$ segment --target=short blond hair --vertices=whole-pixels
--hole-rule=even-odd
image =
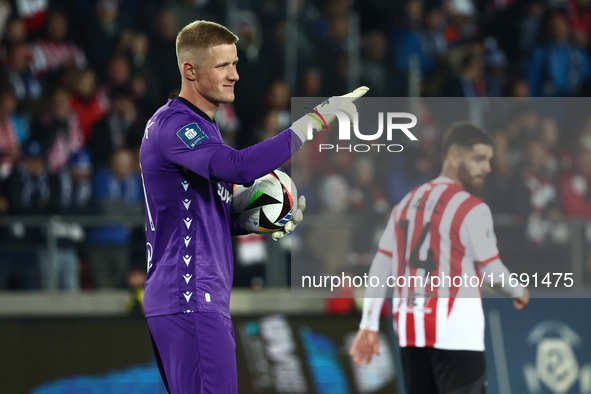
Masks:
[[[185,59],[182,60],[183,52],[195,50],[208,49],[214,46],[228,44],[233,44],[238,41],[238,37],[228,29],[220,24],[214,22],[202,20],[198,20],[191,23],[184,27],[178,34],[176,40],[176,53],[179,66],[182,70],[182,64]]]

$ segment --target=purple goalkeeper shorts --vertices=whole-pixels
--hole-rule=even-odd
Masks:
[[[149,317],[147,321],[154,351],[161,375],[168,392],[172,394],[203,394],[207,393],[218,394],[238,394],[234,331],[231,320],[218,313],[209,312],[207,313],[195,313],[179,314]]]

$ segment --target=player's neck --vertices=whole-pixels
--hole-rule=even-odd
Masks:
[[[219,108],[219,104],[215,104],[207,100],[196,91],[186,88],[186,86],[182,86],[179,96],[187,100],[197,107],[212,119]]]
[[[448,168],[444,167],[440,175],[446,177],[450,179],[464,190],[466,189],[458,176],[455,172]]]

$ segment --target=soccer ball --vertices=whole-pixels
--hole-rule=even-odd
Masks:
[[[290,220],[297,203],[297,190],[295,185],[287,174],[280,170],[276,170],[266,175],[257,179],[250,185],[234,185],[232,206],[234,214],[238,215],[236,219],[240,226],[253,233],[263,234],[281,230]]]

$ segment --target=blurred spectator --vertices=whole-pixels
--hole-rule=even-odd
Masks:
[[[400,202],[405,195],[416,187],[432,179],[431,167],[426,156],[420,150],[411,150],[402,155],[396,155],[392,160],[386,183],[389,201],[392,206]]]
[[[325,224],[312,227],[307,233],[305,240],[305,247],[314,257],[318,262],[317,274],[332,274],[342,271],[344,265],[348,264],[350,255],[353,230],[353,224],[334,225],[335,220],[348,213],[349,209],[349,192],[350,188],[346,180],[343,176],[335,174],[328,177],[321,182],[320,199],[322,203],[322,209],[317,215],[318,223]]]
[[[178,65],[176,59],[176,36],[180,29],[177,21],[176,16],[173,12],[165,10],[160,12],[157,17],[155,23],[155,34],[151,39],[150,56],[160,80],[161,90],[165,97],[180,90],[180,77]]]
[[[127,286],[130,291],[130,296],[124,306],[124,311],[125,315],[135,318],[144,318],[143,300],[145,280],[147,275],[144,269],[135,268],[127,272],[126,279]]]
[[[82,150],[72,155],[69,165],[50,178],[51,196],[49,204],[51,213],[61,215],[81,215],[94,213],[91,178],[93,167],[90,153],[86,150]],[[69,223],[59,222],[54,224],[53,230],[58,241],[54,267],[57,271],[58,288],[67,291],[78,291],[80,287],[80,268],[78,254],[78,246],[85,236],[84,229],[77,223]],[[49,257],[48,253],[41,253],[41,262],[42,281],[44,289],[48,287],[48,277]]]
[[[113,88],[126,88],[129,83],[131,75],[131,70],[128,58],[123,55],[115,55],[110,58],[107,64],[107,80],[101,89],[101,93],[108,97],[110,92]]]
[[[361,265],[370,265],[374,255],[373,251],[375,248],[380,235],[378,231],[383,230],[381,220],[385,216],[387,217],[391,208],[384,192],[376,179],[375,163],[372,159],[364,157],[358,158],[355,163],[353,175],[353,180],[349,194],[351,214],[363,216],[363,221],[356,226],[352,238],[352,250],[355,255],[354,260],[354,264]]]
[[[528,140],[536,137],[536,131],[538,130],[539,120],[537,112],[525,104],[521,105],[517,105],[513,108],[511,113],[507,116],[508,120],[502,129],[496,130],[492,137],[495,144],[495,156],[493,160],[495,168],[499,175],[506,178],[510,177],[514,169],[523,162],[524,156],[525,146]]]
[[[349,22],[347,16],[336,16],[329,19],[328,34],[322,40],[317,43],[317,54],[315,63],[322,71],[325,88],[329,95],[333,95],[343,90],[346,85],[347,79],[346,72],[343,76],[343,67],[345,66],[347,46],[347,38],[349,30]]]
[[[265,236],[260,234],[250,234],[235,238],[236,245],[235,246],[236,255],[235,274],[233,285],[243,287],[252,287],[256,282],[263,281],[265,274],[265,264],[269,257],[267,251],[267,240]]]
[[[526,217],[526,239],[536,244],[544,244],[553,228],[553,222],[560,217],[558,195],[554,181],[545,169],[547,159],[545,145],[539,140],[531,140],[526,144],[525,159],[525,164],[521,170],[514,179],[512,191],[514,196],[510,199],[514,202],[514,213]]]
[[[15,162],[19,157],[21,152],[20,148],[28,137],[27,125],[24,119],[15,113],[18,102],[13,90],[11,86],[4,86],[0,91],[0,181],[5,180],[12,172]]]
[[[276,135],[282,131],[280,124],[280,111],[274,109],[267,112],[262,119],[262,123],[259,128],[255,132],[255,137],[258,143],[270,138]]]
[[[219,108],[214,117],[224,141],[229,146],[236,147],[236,141],[237,133],[240,129],[241,124],[239,119],[236,114],[233,103],[222,103]]]
[[[521,98],[525,98],[530,97],[529,86],[528,88],[527,82],[523,79],[516,79],[511,85],[509,88],[509,97]]]
[[[256,14],[250,11],[241,11],[236,15],[234,20],[237,27],[236,32],[239,38],[239,40],[236,44],[238,51],[244,54],[244,59],[240,59],[250,63],[258,63],[263,39],[260,22]]]
[[[481,55],[473,52],[468,52],[464,57],[462,61],[460,75],[451,79],[447,84],[444,91],[444,96],[455,97],[486,97],[487,95],[486,85],[484,82],[484,62]]]
[[[29,65],[29,52],[27,46],[23,44],[16,44],[8,48],[5,67],[3,73],[5,78],[12,86],[18,99],[21,100],[37,100],[41,98],[43,91],[41,84],[33,74]]]
[[[589,47],[589,35],[591,32],[591,3],[587,0],[566,0],[565,3],[566,13],[568,17],[571,30],[573,34],[575,42],[579,45],[585,47]]]
[[[78,46],[72,42],[66,39],[68,31],[68,18],[64,13],[53,11],[48,18],[46,28],[46,37],[38,40],[29,47],[31,58],[31,70],[35,75],[46,74],[50,74],[44,77],[44,80],[50,80],[53,85],[57,84],[63,70],[70,67],[75,67],[79,69],[84,69],[87,65],[87,61],[83,50]]]
[[[132,77],[130,84],[133,98],[140,110],[145,112],[149,116],[161,105],[160,100],[162,99],[161,95],[159,78],[154,65],[149,58],[149,47],[148,36],[142,32],[134,32],[130,38],[129,42],[128,55],[130,62]]]
[[[237,28],[235,32],[240,40],[236,43],[239,62],[237,66],[240,80],[235,86],[236,99],[233,104],[242,127],[247,132],[237,136],[237,143],[239,147],[247,146],[252,143],[252,137],[249,132],[255,127],[258,120],[257,115],[272,73],[278,71],[273,69],[280,66],[276,63],[269,61],[263,57],[262,47],[265,42],[260,20],[255,14],[249,11],[241,11],[235,17]]]
[[[35,1],[25,0],[14,0],[16,14],[22,19],[29,34],[40,31],[43,26],[47,17],[49,9],[49,0],[39,0]]]
[[[93,166],[91,153],[88,149],[83,149],[72,155],[67,166],[51,178],[52,194],[50,202],[50,210],[54,213],[62,215],[85,215],[94,213],[92,181]]]
[[[25,25],[22,19],[18,18],[10,18],[6,23],[5,27],[2,31],[2,52],[0,57],[4,60],[6,56],[7,48],[14,46],[18,44],[25,44],[27,37],[27,33]]]
[[[507,43],[510,45],[516,43],[516,49],[515,54],[518,58],[516,59],[521,70],[525,71],[532,51],[538,41],[542,25],[546,5],[543,0],[533,0],[526,3],[523,16],[519,17],[518,25],[517,38],[515,41],[515,37],[511,37],[513,42]]]
[[[130,22],[126,15],[120,12],[118,0],[96,0],[93,16],[83,27],[83,44],[85,52],[91,67],[97,74],[102,81],[106,75],[106,62],[113,55],[118,44],[120,36],[125,29],[129,27]]]
[[[73,93],[70,100],[70,106],[77,116],[79,126],[84,136],[85,145],[91,140],[93,128],[94,124],[106,116],[109,108],[109,103],[106,97],[101,93],[97,93],[96,84],[96,78],[95,74],[92,70],[88,69],[75,72],[71,82]]]
[[[49,213],[49,202],[51,195],[49,176],[45,168],[43,148],[39,142],[32,140],[23,145],[23,157],[10,176],[2,186],[2,192],[8,203],[10,214],[19,216],[30,215],[45,215]],[[0,276],[0,287],[6,288],[29,289],[39,288],[40,284],[39,275],[39,265],[45,252],[44,241],[40,227],[26,227],[20,222],[14,222],[10,230],[10,234],[9,245],[4,245],[0,267],[0,271],[5,270]],[[11,280],[17,282],[10,285]]]
[[[59,88],[54,91],[48,113],[40,120],[39,124],[34,127],[34,138],[40,141],[46,151],[47,163],[48,170],[51,174],[55,174],[64,168],[68,163],[72,154],[83,148],[84,144],[84,135],[80,127],[77,116],[70,107],[70,93],[65,89]]]
[[[389,79],[388,64],[386,60],[388,42],[384,34],[378,31],[372,31],[362,40],[363,56],[361,64],[360,79],[360,84],[368,86],[374,97],[383,97],[388,96],[388,90],[390,86]]]
[[[528,67],[527,80],[532,96],[573,96],[589,77],[591,72],[588,54],[583,48],[570,42],[570,34],[568,22],[565,16],[560,13],[555,13],[550,17],[548,25],[549,35],[549,40],[546,44],[535,47]]]
[[[318,201],[317,192],[314,187],[318,184],[318,170],[312,160],[312,151],[314,147],[312,144],[306,144],[298,151],[298,155],[294,155],[290,161],[290,165],[285,166],[286,171],[290,174],[292,179],[297,186],[298,194],[306,197],[307,212],[317,213]]]
[[[97,202],[99,213],[103,215],[115,215],[120,216],[139,215],[143,213],[143,200],[141,180],[138,175],[134,173],[134,162],[131,151],[125,149],[121,149],[112,154],[111,168],[97,170],[93,180],[94,196]],[[125,275],[129,268],[131,248],[131,233],[128,227],[121,225],[115,225],[88,229],[87,234],[88,256],[89,268],[96,288],[120,288],[124,286]]]
[[[10,213],[20,215],[28,214],[33,215],[39,215],[47,213],[49,200],[51,194],[49,182],[49,175],[45,167],[44,152],[41,144],[35,140],[29,140],[23,147],[22,159],[15,168],[11,175],[3,186],[4,192],[8,199],[10,207]]]
[[[192,0],[170,0],[166,6],[166,10],[172,13],[175,17],[177,21],[179,27],[181,28],[196,20],[211,20],[211,16],[208,16],[202,12],[199,8],[199,2]]]
[[[574,217],[591,217],[591,149],[583,144],[578,150],[576,157],[575,166],[572,172],[563,174],[560,180],[560,201],[562,210],[566,215]]]
[[[4,37],[4,35],[6,26],[11,14],[12,8],[8,0],[3,0],[1,1],[0,2],[0,40],[1,42]]]
[[[577,152],[581,145],[586,148],[591,150],[591,116],[586,114],[580,133],[579,138],[574,138],[573,145],[569,147],[571,147],[573,151]]]
[[[519,172],[521,166],[525,161],[524,153],[529,140],[538,138],[539,118],[537,112],[526,104],[516,101],[508,101],[511,106],[509,113],[502,117],[505,122],[498,128],[493,130],[492,136],[494,144],[493,171],[488,179],[489,203],[493,212],[513,212],[515,207],[511,198],[506,197],[511,194],[516,171]]]
[[[554,118],[546,117],[541,120],[540,125],[540,141],[543,145],[546,151],[545,156],[544,170],[555,180],[560,172],[568,171],[571,169],[573,160],[568,151],[559,145],[560,139],[560,130],[558,122]]]
[[[395,59],[395,64],[398,71],[405,72],[409,69],[409,59],[414,56],[418,62],[422,76],[428,76],[433,71],[438,64],[440,56],[444,54],[448,46],[447,38],[445,36],[445,20],[441,10],[436,7],[430,7],[424,14],[424,18],[422,7],[413,6],[410,9],[415,18],[422,20],[422,26],[411,23],[412,28],[394,39],[392,43]],[[412,4],[416,2],[408,2]]]
[[[270,32],[265,38],[260,51],[261,65],[269,64],[269,67],[266,67],[266,74],[258,74],[262,77],[269,81],[284,77],[285,62],[286,32],[286,23],[285,19],[282,18],[278,19],[273,19],[273,26],[269,28]]]
[[[268,110],[276,110],[278,115],[278,126],[281,131],[287,128],[291,125],[290,95],[290,88],[284,80],[275,80],[270,85],[264,98],[264,107]]]
[[[496,39],[492,37],[487,37],[484,41],[485,80],[487,96],[492,97],[499,97],[503,96],[503,92],[506,82],[506,75],[507,59],[504,51],[500,48]]]
[[[98,168],[102,168],[108,166],[110,158],[114,152],[122,148],[127,148],[132,149],[139,146],[144,132],[145,122],[141,122],[139,118],[133,102],[125,87],[119,87],[112,90],[110,99],[111,103],[111,107],[107,116],[93,126],[92,136],[88,145],[94,155],[95,163]]]
[[[304,73],[301,78],[301,83],[300,92],[297,96],[304,97],[319,97],[323,96],[323,85],[322,72],[318,68],[312,67],[307,69]]]

